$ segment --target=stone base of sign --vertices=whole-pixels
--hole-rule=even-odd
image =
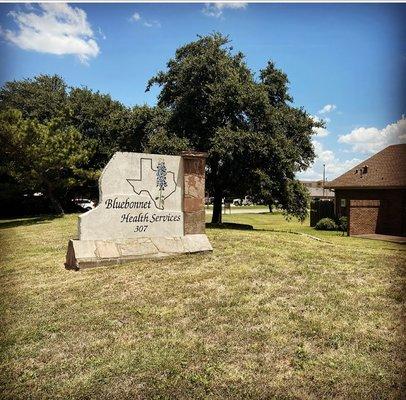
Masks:
[[[108,265],[119,264],[139,259],[152,258],[158,258],[185,253],[190,253],[209,252],[213,250],[208,238],[205,234],[194,234],[177,237],[151,237],[134,239],[109,241],[99,240],[70,240],[66,257],[65,267],[69,269],[80,269]]]

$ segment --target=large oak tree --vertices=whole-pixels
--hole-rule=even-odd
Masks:
[[[221,222],[221,206],[223,197],[232,194],[259,194],[269,202],[278,203],[290,214],[302,219],[306,216],[306,191],[295,178],[296,173],[308,167],[314,159],[314,150],[311,142],[312,128],[319,125],[303,110],[290,105],[292,99],[288,93],[288,77],[271,62],[260,72],[259,79],[255,79],[254,73],[247,67],[242,52],[234,53],[227,37],[215,33],[180,47],[169,61],[165,71],[161,71],[148,82],[147,91],[154,83],[161,87],[157,105],[168,110],[170,114],[166,127],[168,132],[183,140],[184,145],[190,149],[207,152],[207,187],[214,196],[213,223]]]

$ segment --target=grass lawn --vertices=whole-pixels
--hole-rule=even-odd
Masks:
[[[76,234],[76,215],[53,219],[26,219],[0,222],[1,248],[1,324],[0,399],[261,399],[393,399],[401,397],[405,360],[402,313],[404,309],[406,253],[401,245],[342,237],[337,233],[321,233],[296,222],[287,223],[279,214],[227,215],[224,220],[255,225],[255,231],[212,229],[206,230],[214,248],[213,254],[184,256],[74,272],[63,269],[67,241]],[[323,242],[304,236],[270,230],[300,231],[322,237]]]
[[[310,226],[309,219],[307,219],[302,223],[295,219],[287,220],[280,211],[270,214],[267,209],[261,215],[255,214],[238,214],[236,210],[230,214],[223,214],[223,222],[239,223],[252,225],[257,230],[261,230],[283,232],[299,233],[313,236],[325,241],[335,244],[342,245],[346,247],[368,248],[385,249],[393,249],[406,251],[406,246],[398,244],[382,241],[369,240],[358,238],[343,236],[342,232],[336,231],[331,232],[325,231],[320,231],[316,230]],[[211,215],[206,215],[206,221],[211,222]]]

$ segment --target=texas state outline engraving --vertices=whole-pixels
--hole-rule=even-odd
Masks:
[[[140,158],[140,174],[139,178],[130,179],[126,179],[131,186],[134,192],[138,195],[144,193],[148,194],[157,209],[164,210],[164,201],[172,195],[177,190],[177,186],[174,172],[166,170],[166,166],[164,161],[159,161],[156,169],[153,168],[151,158]],[[152,182],[156,182],[155,187],[156,193],[151,193],[151,191],[145,188],[145,181]]]

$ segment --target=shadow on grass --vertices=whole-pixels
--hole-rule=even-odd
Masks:
[[[55,219],[63,217],[60,215],[41,215],[34,217],[20,217],[12,218],[4,220],[0,220],[0,229],[4,229],[17,227],[24,226],[29,226],[37,224],[47,223]]]
[[[252,230],[254,229],[252,225],[245,224],[231,223],[227,223],[206,223],[206,228],[209,229],[225,229],[244,230]]]

